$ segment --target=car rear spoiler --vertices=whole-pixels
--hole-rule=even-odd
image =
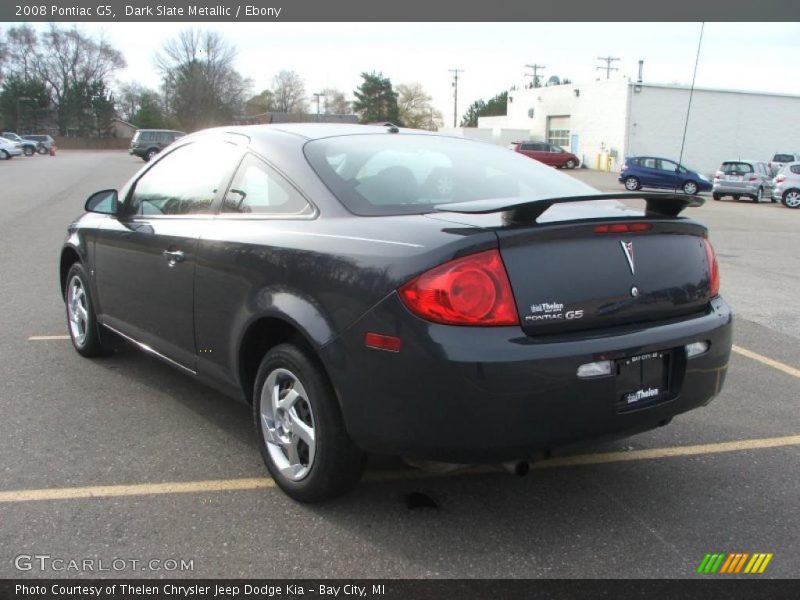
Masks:
[[[706,201],[701,197],[675,193],[657,193],[621,192],[618,193],[597,194],[536,199],[527,201],[523,198],[496,198],[435,205],[436,209],[443,212],[452,212],[466,214],[483,214],[503,212],[506,220],[513,222],[534,221],[549,208],[555,204],[602,200],[646,200],[646,214],[667,217],[677,217],[684,208],[702,206]]]

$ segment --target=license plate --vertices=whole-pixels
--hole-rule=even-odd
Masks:
[[[743,176],[741,175],[727,175],[725,180],[732,181],[743,181]]]
[[[667,351],[659,351],[621,359],[616,361],[617,394],[617,406],[619,410],[623,410],[657,402],[666,398],[669,393],[669,378],[671,359],[671,353]]]

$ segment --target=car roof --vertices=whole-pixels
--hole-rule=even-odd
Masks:
[[[405,134],[438,135],[434,132],[404,128],[396,128],[396,132],[391,131],[391,126],[330,123],[288,123],[284,124],[276,124],[254,125],[216,128],[208,131],[226,132],[242,134],[255,139],[277,133],[291,134],[306,140],[312,140],[333,137],[353,135],[376,134]]]

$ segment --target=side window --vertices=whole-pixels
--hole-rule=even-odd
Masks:
[[[800,174],[800,165],[792,165],[790,168],[791,173]]]
[[[654,169],[657,168],[656,159],[652,158],[642,158],[644,159],[640,159],[640,165],[646,168]]]
[[[236,145],[221,141],[199,141],[179,148],[165,156],[151,167],[137,182],[126,204],[125,213],[129,215],[185,215],[209,213],[217,192],[238,153]]]
[[[535,149],[534,144],[527,144],[525,143],[521,145],[521,150],[528,151],[536,150]]]
[[[141,141],[145,142],[149,142],[154,141],[153,138],[153,132],[142,132],[140,138]]]
[[[671,161],[665,160],[660,160],[660,168],[661,170],[674,173],[677,168],[677,164]]]
[[[249,154],[243,160],[223,201],[222,213],[289,215],[306,215],[314,213],[311,205],[278,173],[257,157]]]

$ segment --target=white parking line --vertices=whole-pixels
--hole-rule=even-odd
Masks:
[[[63,340],[69,340],[71,336],[67,335],[43,335],[39,336],[30,336],[27,341],[42,341]]]
[[[795,377],[800,378],[800,369],[797,369],[786,364],[775,360],[742,347],[733,344],[732,350],[737,353],[757,361]]]

